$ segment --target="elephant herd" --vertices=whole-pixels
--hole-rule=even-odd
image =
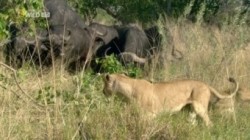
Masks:
[[[26,35],[30,28],[27,24],[24,24],[18,29],[14,22],[9,24],[8,29],[10,33],[10,37],[5,49],[5,56],[6,63],[14,67],[19,68],[23,65],[24,62],[31,60],[34,64],[42,66],[48,66],[52,64],[53,60],[61,58],[67,69],[72,70],[76,70],[77,68],[81,68],[90,64],[90,66],[94,66],[96,71],[100,70],[96,66],[94,59],[98,58],[101,59],[108,55],[114,54],[123,64],[130,62],[144,64],[156,53],[160,51],[162,36],[159,32],[159,29],[156,25],[146,29],[140,29],[139,27],[130,25],[106,25],[98,23],[91,23],[87,26],[83,19],[69,6],[65,0],[44,0],[45,9],[50,15],[47,19],[49,27],[47,29],[37,28],[33,36]],[[182,56],[175,58],[178,59],[182,57]]]

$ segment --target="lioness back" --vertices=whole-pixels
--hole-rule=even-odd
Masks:
[[[196,99],[201,100],[198,98],[202,97],[206,98],[203,100],[210,98],[210,92],[208,87],[203,82],[192,80],[179,80],[177,81],[165,82],[155,83],[153,87],[154,88],[153,93],[156,95],[163,106],[163,107],[173,111],[179,111],[181,108],[182,107],[192,102],[192,100]]]

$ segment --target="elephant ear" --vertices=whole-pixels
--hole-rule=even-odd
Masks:
[[[96,35],[95,41],[100,42],[104,43],[102,44],[104,45],[108,44],[110,42],[107,37],[108,35],[108,31],[106,30],[95,30],[94,28],[94,31]]]
[[[91,33],[91,37],[99,46],[99,44],[102,45],[106,44],[104,37],[106,36],[107,32],[101,31],[103,30],[99,31],[101,30],[96,30],[95,28],[91,27],[89,28],[84,28],[90,35]]]
[[[94,33],[95,31],[96,36],[96,40],[99,41],[103,41],[104,43],[104,45],[106,45],[110,43],[110,42],[116,38],[118,38],[118,32],[113,26],[109,26],[97,23],[92,23],[88,26],[93,30]]]
[[[113,28],[108,28],[110,29],[106,30],[105,34],[101,36],[98,36],[99,40],[102,40],[104,43],[106,45],[115,40],[119,38],[117,30]]]

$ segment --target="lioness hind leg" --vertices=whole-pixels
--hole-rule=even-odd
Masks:
[[[207,107],[204,107],[203,104],[202,104],[198,102],[193,102],[192,104],[195,112],[203,119],[207,127],[208,126],[212,126],[212,122],[211,122],[207,112]]]

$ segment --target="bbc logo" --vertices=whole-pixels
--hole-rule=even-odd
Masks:
[[[26,17],[38,18],[39,17],[47,18],[50,17],[50,13],[48,12],[27,12]]]

